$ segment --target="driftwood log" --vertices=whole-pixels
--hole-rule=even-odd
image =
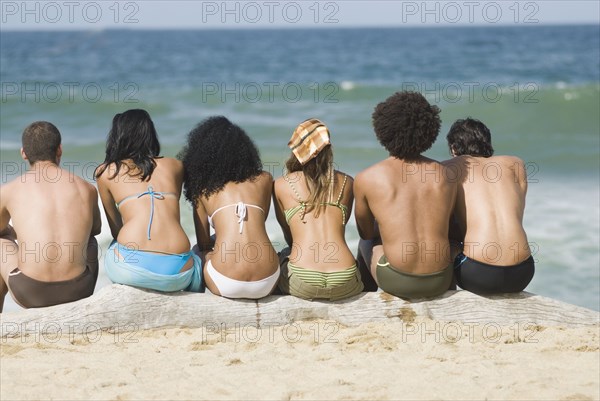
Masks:
[[[207,293],[182,293],[166,294],[114,284],[103,288],[91,297],[72,303],[43,308],[0,314],[0,338],[13,337],[43,332],[47,334],[57,332],[88,333],[97,329],[118,332],[167,327],[200,327],[211,328],[245,326],[264,327],[290,324],[298,321],[319,319],[338,322],[349,327],[367,322],[384,321],[398,321],[411,322],[418,318],[430,318],[438,321],[505,326],[520,324],[572,327],[600,325],[600,313],[595,311],[525,292],[485,297],[465,291],[449,291],[436,299],[404,300],[382,292],[363,293],[347,300],[334,302],[302,300],[291,296],[272,296],[259,300],[230,300]]]

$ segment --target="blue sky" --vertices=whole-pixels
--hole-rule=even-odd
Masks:
[[[302,0],[298,1],[178,1],[154,1],[101,0],[93,1],[20,1],[0,0],[1,30],[94,30],[111,28],[139,29],[289,28],[300,27],[307,28],[314,27],[327,28],[365,26],[419,26],[520,25],[600,23],[600,0],[581,1],[556,0],[548,1],[505,0],[489,1],[369,1],[365,0],[331,1]]]

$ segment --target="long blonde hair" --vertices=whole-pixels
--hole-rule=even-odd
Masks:
[[[318,217],[320,213],[325,206],[324,203],[330,201],[333,192],[334,180],[333,157],[332,145],[328,145],[320,151],[318,155],[303,165],[301,164],[293,153],[286,162],[286,168],[288,173],[297,172],[301,171],[304,175],[305,183],[310,193],[307,199],[301,200],[306,203],[305,214],[314,210],[314,218]],[[285,177],[289,180],[291,178]]]

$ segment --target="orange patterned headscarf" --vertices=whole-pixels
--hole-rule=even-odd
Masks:
[[[301,164],[303,165],[318,155],[319,152],[326,146],[330,144],[330,134],[326,126],[320,120],[313,118],[304,121],[296,128],[288,144],[288,146]]]

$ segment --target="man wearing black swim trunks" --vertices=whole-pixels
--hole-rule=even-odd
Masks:
[[[97,243],[94,236],[100,233],[101,223],[97,192],[93,185],[58,166],[62,155],[61,136],[57,128],[50,123],[41,121],[30,124],[23,132],[21,157],[29,162],[30,167],[27,172],[0,188],[0,312],[2,312],[5,297],[9,290],[17,303],[24,307],[41,307],[74,301],[92,295],[98,274],[98,256]]]
[[[443,162],[457,182],[458,186],[457,198],[453,214],[453,223],[450,235],[453,243],[457,244],[459,253],[454,262],[454,270],[457,283],[463,289],[482,294],[518,292],[526,288],[534,274],[534,262],[522,223],[527,189],[527,180],[525,166],[520,158],[509,156],[493,156],[494,151],[491,142],[490,130],[478,120],[468,118],[463,120],[457,120],[452,126],[447,136],[448,143],[453,159]]]

